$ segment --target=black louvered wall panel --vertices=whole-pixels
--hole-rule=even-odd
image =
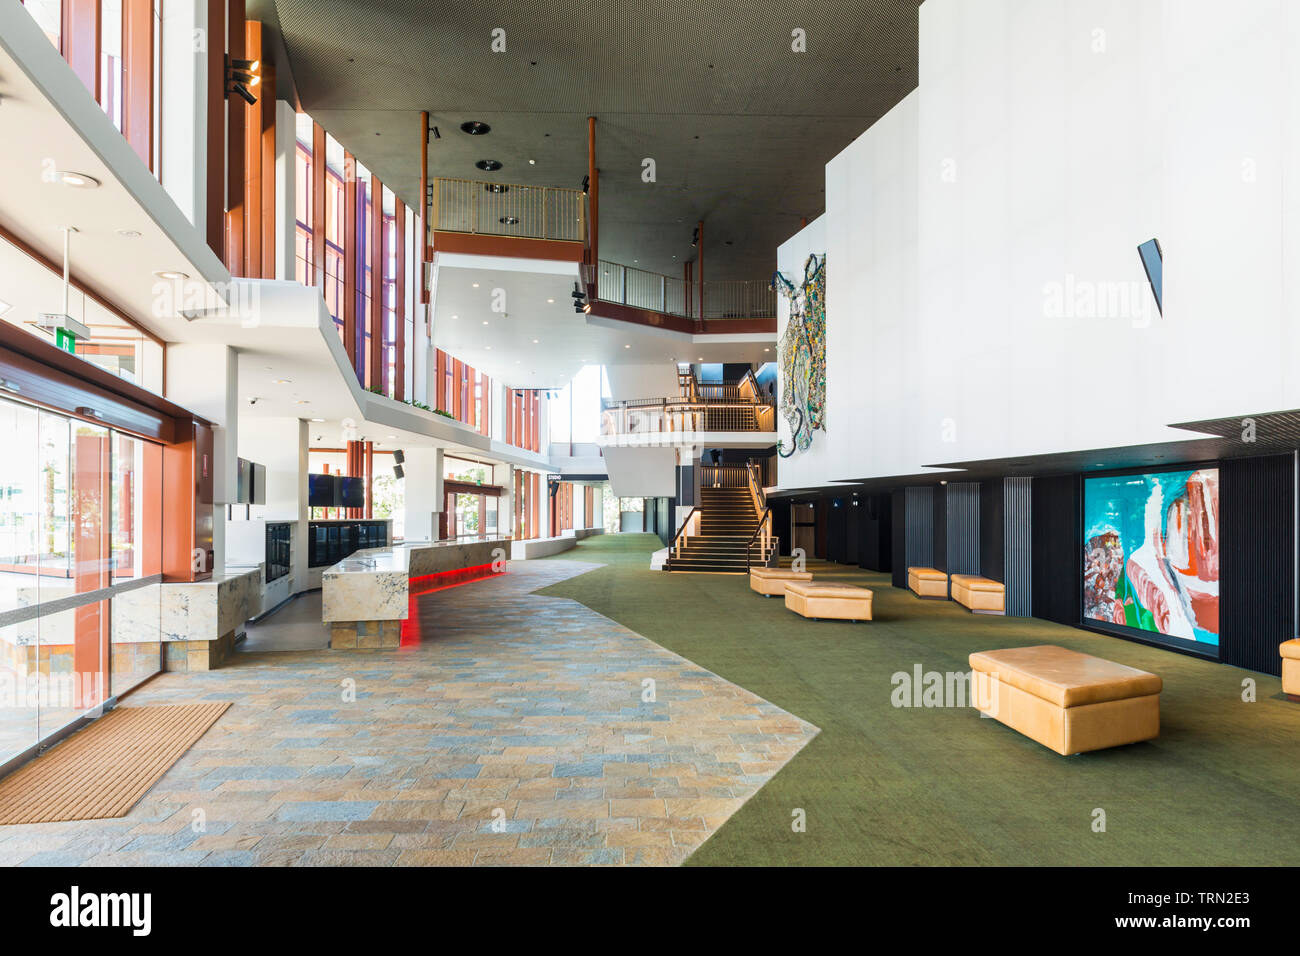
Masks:
[[[887,505],[890,510],[890,542],[889,547],[891,555],[891,582],[894,587],[907,588],[907,537],[908,531],[906,493],[902,488],[892,492]]]
[[[932,549],[931,553],[934,567],[940,570],[947,571],[947,557],[946,528],[947,508],[946,491],[945,486],[940,485],[932,489],[931,503],[932,507]]]
[[[1001,506],[1003,517],[1002,580],[1006,587],[1005,611],[1008,616],[1030,616],[1033,612],[1033,479],[1026,477],[1004,479],[1001,483]]]
[[[1226,663],[1276,675],[1280,674],[1279,644],[1295,635],[1294,604],[1295,561],[1294,518],[1294,460],[1290,454],[1264,457],[1226,460],[1220,467],[1220,658]]]
[[[986,479],[980,483],[980,575],[1004,583],[1004,521],[1003,478]]]
[[[1034,479],[1031,507],[1032,523],[1032,602],[1033,616],[1073,626],[1080,623],[1082,552],[1080,517],[1080,479],[1078,474]]]
[[[951,574],[981,574],[980,555],[980,485],[974,482],[949,482],[946,486],[946,515],[945,519],[946,559],[946,570]]]
[[[931,487],[910,487],[906,489],[906,513],[905,524],[906,544],[902,586],[906,586],[906,568],[916,566],[935,566],[934,540],[935,542],[933,496]]]

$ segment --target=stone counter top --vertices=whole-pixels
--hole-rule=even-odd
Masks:
[[[324,623],[347,622],[397,621],[406,619],[409,612],[410,579],[422,576],[498,564],[503,571],[510,539],[499,535],[483,538],[401,543],[390,547],[358,551],[325,570],[322,575],[322,619]]]

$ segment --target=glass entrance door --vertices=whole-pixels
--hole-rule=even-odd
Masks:
[[[7,436],[6,454],[0,457],[0,767],[58,736],[87,717],[97,716],[111,697],[161,669],[161,448],[98,425],[0,398],[0,427]]]

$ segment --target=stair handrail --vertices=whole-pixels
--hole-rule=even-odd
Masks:
[[[773,516],[770,508],[764,508],[754,532],[746,546],[746,573],[750,571],[752,549],[756,541],[760,541],[760,551],[765,565],[771,553],[771,544],[773,540]]]
[[[686,519],[676,533],[672,542],[669,546],[667,558],[665,564],[666,570],[671,570],[673,557],[685,544],[691,534],[697,534],[700,514],[698,506],[692,508]]]

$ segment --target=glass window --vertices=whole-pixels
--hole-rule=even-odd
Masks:
[[[119,131],[123,129],[123,94],[124,76],[122,50],[122,0],[100,0],[101,11],[100,66],[100,93],[101,105]]]
[[[25,0],[24,4],[29,13],[56,49],[61,50],[62,4],[61,0]]]

